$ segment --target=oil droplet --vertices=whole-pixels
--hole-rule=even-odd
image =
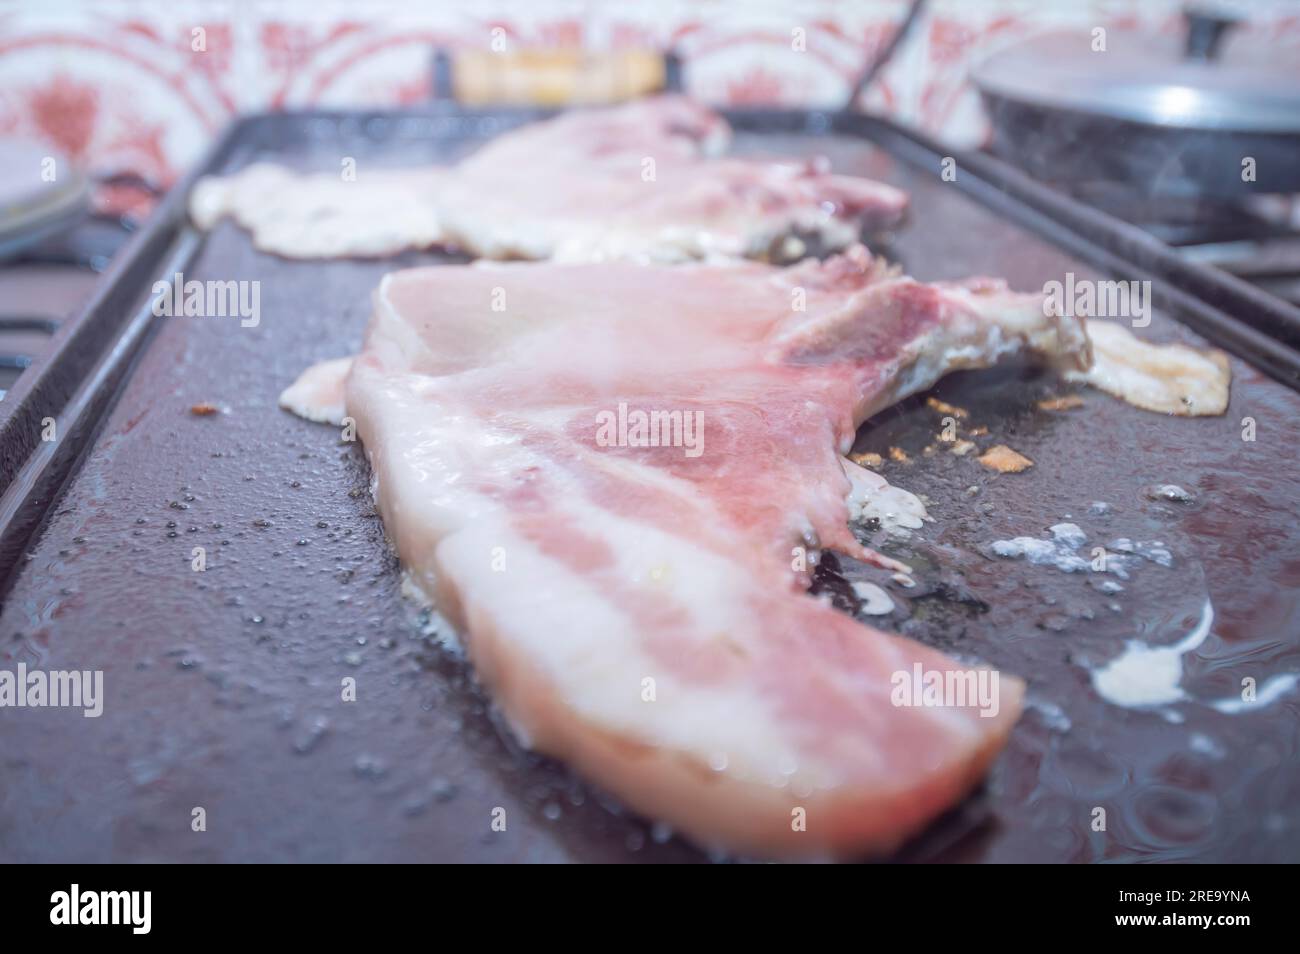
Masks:
[[[1190,503],[1194,499],[1192,494],[1180,486],[1172,484],[1152,485],[1146,489],[1145,494],[1150,500],[1162,500],[1180,503]]]
[[[455,785],[448,780],[440,777],[435,779],[432,784],[430,789],[433,796],[438,802],[445,803],[450,801],[457,795],[457,789]]]
[[[374,779],[382,778],[387,773],[387,769],[383,762],[374,756],[362,753],[354,762],[354,773],[361,778]]]
[[[308,754],[316,748],[327,733],[329,728],[329,721],[323,717],[316,717],[294,744],[293,748],[296,753],[302,755]]]

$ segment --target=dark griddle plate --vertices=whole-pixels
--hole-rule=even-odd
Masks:
[[[204,239],[183,224],[183,196],[176,193],[112,272],[99,299],[62,335],[59,355],[25,377],[0,408],[0,445],[7,487],[0,529],[16,563],[0,623],[0,658],[9,666],[105,671],[105,712],[96,720],[72,710],[0,710],[0,861],[697,860],[698,851],[625,813],[554,763],[512,748],[465,665],[422,632],[367,494],[367,469],[359,449],[276,408],[277,393],[311,361],[350,353],[359,345],[371,290],[389,269],[454,259],[430,252],[377,261],[293,263],[255,252],[245,234],[226,223]],[[979,445],[1005,441],[1038,463],[1030,472],[999,477],[942,450],[926,458],[941,417],[917,398],[881,415],[860,434],[860,449],[904,448],[912,462],[886,464],[888,478],[928,497],[935,520],[903,554],[917,565],[921,586],[877,624],[1028,677],[1032,702],[982,790],[902,852],[903,859],[1012,860],[1183,859],[1295,860],[1298,854],[1297,696],[1257,712],[1229,717],[1193,701],[1169,707],[1175,718],[1107,705],[1090,688],[1088,668],[1115,656],[1128,638],[1171,643],[1190,626],[1207,591],[1218,613],[1213,636],[1187,660],[1186,689],[1199,700],[1235,695],[1241,678],[1300,670],[1300,557],[1299,396],[1235,357],[1232,407],[1222,419],[1165,419],[1084,390],[1082,410],[1038,411],[1033,398],[1072,390],[1047,374],[1016,368],[953,376],[937,392],[991,431]],[[919,279],[991,273],[1029,290],[1064,274],[1156,279],[1160,305],[1150,337],[1197,341],[1177,319],[1208,329],[1281,379],[1295,374],[1294,354],[1171,287],[1159,249],[1051,202],[998,165],[962,157],[956,184],[938,180],[939,154],[888,125],[863,118],[829,134],[826,117],[790,114],[768,119],[737,115],[739,152],[831,156],[839,170],[874,175],[910,190],[915,212],[891,250]],[[256,157],[333,170],[344,156],[384,166],[450,160],[521,117],[435,114],[264,116],[237,125],[202,170],[231,170]],[[1165,540],[1177,559],[1173,570],[1145,564],[1118,596],[1097,592],[1083,575],[985,557],[979,549],[993,539],[1039,534],[1070,514],[1095,543],[1121,536]],[[262,325],[245,330],[229,319],[142,319],[151,284],[180,267],[188,278],[261,281]],[[1197,270],[1181,287],[1234,302],[1243,320],[1273,321],[1242,288]],[[1197,496],[1193,504],[1154,503],[1141,490],[1153,482],[1182,484]],[[846,578],[870,575],[842,561],[817,582],[843,603]],[[61,440],[40,444],[38,421],[54,408]],[[228,413],[202,418],[188,412],[197,401],[225,405]],[[191,571],[191,547],[208,548],[207,572]],[[507,832],[488,831],[493,808],[507,809]],[[342,678],[356,678],[357,702],[340,701]],[[207,832],[191,832],[191,811],[206,808]],[[1257,421],[1258,441],[1241,441],[1244,416]],[[1107,832],[1091,831],[1095,807],[1107,809]],[[1110,516],[1089,515],[1093,500],[1111,504]],[[129,368],[130,343],[151,336]]]

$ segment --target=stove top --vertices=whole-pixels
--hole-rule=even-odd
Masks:
[[[1182,198],[1134,196],[1131,192],[1108,184],[1076,184],[1064,190],[1075,198],[1149,232],[1193,263],[1218,267],[1290,303],[1300,305],[1300,195],[1266,195],[1232,199],[1209,197]]]
[[[74,173],[65,177],[73,182],[32,183],[30,174],[19,175],[10,159],[31,149],[16,149],[13,143],[0,143],[0,170],[6,169],[29,184],[19,195],[12,188],[0,216],[0,400],[6,395],[20,376],[46,348],[64,320],[77,311],[90,297],[98,277],[125,243],[160,192],[131,176],[100,178],[91,182]],[[34,167],[30,161],[22,163],[27,171]],[[63,160],[54,158],[56,170]]]

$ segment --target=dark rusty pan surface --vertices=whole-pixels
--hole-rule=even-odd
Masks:
[[[293,263],[255,252],[243,232],[222,224],[184,267],[186,278],[261,281],[261,326],[247,329],[228,319],[160,319],[113,408],[17,570],[0,617],[0,662],[43,668],[105,671],[104,716],[85,720],[78,710],[0,710],[0,861],[663,861],[703,859],[691,846],[628,814],[552,762],[515,749],[499,730],[467,666],[430,637],[400,591],[399,571],[366,491],[368,472],[359,449],[276,408],[277,394],[307,363],[352,352],[360,342],[371,290],[386,270],[450,258],[418,253],[378,262]],[[1027,677],[1032,701],[983,789],[902,852],[904,860],[1296,860],[1300,855],[1297,693],[1254,712],[1227,716],[1202,703],[1238,695],[1241,678],[1300,671],[1300,474],[1300,396],[1235,358],[1232,406],[1224,418],[1168,420],[1083,389],[1081,409],[1045,412],[1036,399],[1078,390],[1023,367],[957,375],[939,385],[937,396],[970,412],[963,428],[988,427],[980,447],[1004,441],[1037,463],[1024,474],[996,475],[935,445],[942,414],[915,398],[864,426],[858,450],[904,450],[910,460],[882,466],[890,480],[926,497],[935,521],[898,553],[918,567],[919,586],[875,624]],[[996,274],[1027,290],[1064,275],[1107,276],[947,184],[858,138],[742,135],[743,152],[832,156],[839,170],[877,175],[911,190],[915,211],[890,251],[919,279]],[[1212,636],[1184,661],[1188,701],[1170,707],[1174,717],[1110,705],[1093,691],[1088,674],[1135,638],[1170,645],[1191,627],[1207,595],[1217,614]],[[1120,537],[1166,542],[1174,566],[1141,565],[1120,594],[1101,593],[1090,576],[988,556],[991,540],[1034,535],[1070,517],[1097,543]],[[304,140],[288,118],[259,125],[265,153],[306,166],[337,169],[341,154],[388,165],[447,158],[474,145],[462,135],[406,139],[394,122],[381,129],[322,123]],[[816,584],[851,611],[846,581],[871,574],[841,559]],[[1164,312],[1147,331],[1155,339],[1197,340]],[[1190,504],[1148,499],[1145,488],[1170,482],[1192,492]],[[256,152],[252,141],[225,153],[230,169]],[[507,831],[489,831],[490,811],[506,808]],[[191,570],[192,547],[206,547],[207,571]],[[341,702],[342,678],[356,678],[357,701]],[[191,811],[206,808],[207,832],[191,831]],[[220,415],[191,415],[199,401],[224,406]],[[1242,441],[1242,418],[1256,420],[1257,441]],[[1107,809],[1107,831],[1091,830],[1095,808]]]

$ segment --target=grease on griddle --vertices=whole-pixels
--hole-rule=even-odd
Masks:
[[[1100,696],[1112,704],[1128,707],[1150,707],[1170,704],[1188,698],[1182,686],[1184,655],[1194,652],[1210,634],[1214,618],[1214,611],[1210,600],[1206,598],[1196,623],[1185,637],[1172,646],[1152,646],[1137,640],[1130,640],[1121,654],[1091,673],[1092,684]]]
[[[1179,485],[1171,484],[1157,484],[1146,488],[1144,492],[1148,499],[1159,501],[1166,501],[1187,504],[1193,502],[1194,498],[1192,494]]]
[[[1062,522],[1048,528],[1051,539],[1024,536],[994,541],[985,548],[988,555],[1006,559],[1023,559],[1030,564],[1051,566],[1065,573],[1088,573],[1109,574],[1128,581],[1131,571],[1144,560],[1166,568],[1173,568],[1173,556],[1164,543],[1158,540],[1136,542],[1126,537],[1115,538],[1103,547],[1095,548],[1086,556],[1081,552],[1087,543],[1087,535],[1076,523]],[[1104,592],[1119,592],[1113,588],[1106,588]]]

